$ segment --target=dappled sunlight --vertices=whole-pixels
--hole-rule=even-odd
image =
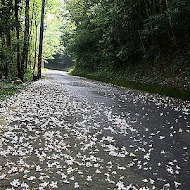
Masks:
[[[1,0],[0,7],[0,133],[0,190],[11,190],[15,189],[26,190],[71,190],[75,189],[90,190],[189,190],[190,184],[190,69],[189,59],[190,51],[190,1],[186,0],[145,1],[137,0],[18,0]]]

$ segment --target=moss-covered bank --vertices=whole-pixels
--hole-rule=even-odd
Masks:
[[[143,64],[131,65],[124,69],[123,70],[119,69],[108,70],[104,69],[98,69],[94,72],[80,68],[76,67],[70,71],[70,74],[85,77],[94,80],[103,81],[101,82],[111,83],[120,86],[136,89],[153,93],[157,93],[161,95],[164,95],[173,97],[184,100],[190,100],[190,65],[187,59],[185,61],[183,58],[179,59],[172,62],[168,62],[171,60],[165,60],[161,62],[155,62],[154,64],[150,64],[147,62]]]

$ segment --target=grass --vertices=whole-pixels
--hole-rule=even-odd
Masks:
[[[4,100],[8,97],[13,95],[19,91],[19,90],[24,88],[24,86],[22,84],[20,85],[13,84],[10,80],[6,80],[4,81],[0,81],[0,100]]]
[[[11,96],[19,92],[19,90],[23,89],[25,85],[21,84],[15,84],[14,81],[12,81],[9,79],[1,81],[0,82],[0,100],[4,100],[10,96]],[[32,69],[28,69],[24,76],[24,81],[31,82],[33,80],[33,76]]]
[[[134,82],[132,81],[116,79],[118,78],[113,76],[111,78],[102,76],[98,73],[90,73],[82,71],[77,71],[74,67],[69,73],[72,75],[76,75],[80,76],[93,80],[101,81],[107,83],[115,84],[115,85],[139,90],[144,91],[151,93],[154,93],[167,96],[176,98],[184,100],[190,100],[190,91],[185,90],[171,87],[166,86],[162,86],[154,84],[155,85],[150,84]]]

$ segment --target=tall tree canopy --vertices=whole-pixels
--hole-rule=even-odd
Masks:
[[[161,0],[157,1],[153,0],[68,0],[67,3],[68,15],[75,27],[70,27],[70,32],[68,32],[68,21],[66,26],[65,24],[63,35],[63,41],[68,49],[74,56],[76,60],[76,68],[80,68],[92,71],[97,70],[101,68],[109,70],[116,69],[124,69],[130,64],[136,64],[144,60],[155,59],[163,55],[174,54],[179,51],[188,50],[189,53],[190,37],[190,1],[186,0]],[[67,40],[69,36],[71,40]]]
[[[36,63],[38,49],[40,29],[41,5],[41,0],[1,0],[0,5],[0,45],[0,70],[6,77],[11,76],[17,76],[23,80],[26,70],[28,66],[33,66],[34,63]],[[62,0],[48,0],[46,3],[45,25],[44,50],[43,56],[45,60],[52,57],[56,53],[62,51],[60,43],[61,30],[62,22],[64,18],[60,16],[64,10],[64,4]]]
[[[45,60],[54,58],[57,53],[63,53],[73,57],[75,61],[75,68],[90,71],[100,71],[125,70],[129,65],[136,64],[142,64],[147,61],[153,62],[161,57],[178,54],[181,52],[190,52],[190,1],[186,0],[90,0],[49,0],[46,2],[45,13],[44,50],[43,56]],[[0,69],[5,76],[12,75],[18,75],[22,80],[26,69],[27,65],[32,66],[36,63],[38,50],[41,6],[41,0],[1,0],[0,9],[0,45]]]

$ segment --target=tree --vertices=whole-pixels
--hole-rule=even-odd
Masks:
[[[28,61],[28,57],[29,41],[29,0],[25,0],[25,25],[24,40],[23,50],[21,64],[21,71],[20,76],[19,76],[22,81],[24,80],[25,68],[25,64],[26,66]]]
[[[73,35],[68,35],[69,31],[63,30],[63,44],[68,44],[67,48],[68,48],[75,58],[76,62],[76,69],[92,71],[97,71],[110,70],[108,71],[122,70],[126,69],[128,65],[137,64],[142,64],[146,61],[153,61],[158,57],[167,54],[175,54],[180,48],[183,49],[188,48],[189,44],[190,19],[188,19],[190,12],[190,3],[186,0],[164,0],[160,1],[150,0],[144,0],[140,1],[132,0],[105,0],[69,0],[67,2],[68,16],[76,28]],[[64,39],[67,35],[70,39]],[[72,29],[69,34],[73,33]],[[63,28],[67,28],[65,24]]]
[[[16,47],[17,51],[17,65],[18,77],[21,78],[22,78],[21,70],[20,59],[20,27],[18,15],[19,8],[18,3],[19,5],[19,0],[15,0],[15,17],[16,33],[16,45],[17,49]]]

